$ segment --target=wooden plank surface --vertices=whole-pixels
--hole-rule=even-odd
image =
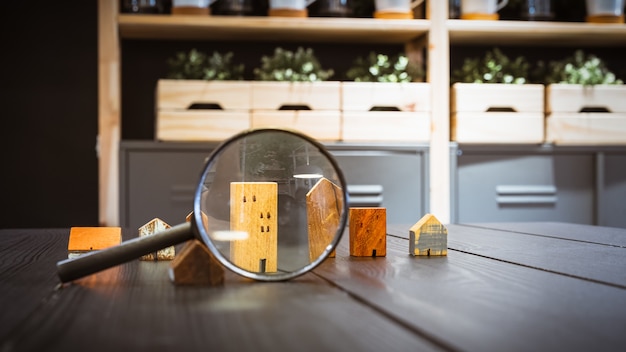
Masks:
[[[551,225],[536,224],[524,230],[524,225],[490,225],[514,229],[509,231],[448,224],[450,252],[444,257],[412,257],[407,253],[408,243],[402,232],[410,227],[388,225],[387,257],[349,257],[349,236],[344,236],[335,258],[329,258],[312,272],[289,282],[268,283],[254,282],[227,272],[224,287],[177,287],[168,280],[169,262],[134,261],[96,274],[56,289],[55,263],[66,256],[69,230],[0,230],[0,297],[3,313],[0,317],[0,350],[81,350],[100,351],[123,350],[160,350],[281,351],[315,351],[338,350],[376,351],[450,350],[477,351],[582,350],[618,350],[626,344],[626,288],[599,282],[593,271],[593,280],[530,265],[524,261],[542,259],[550,265],[568,263],[576,270],[577,261],[590,267],[602,259],[588,254],[576,257],[558,253],[548,260],[536,254],[553,254],[555,250],[542,248],[548,245],[576,252],[581,249],[598,248],[624,253],[623,247],[615,246],[621,233],[605,228]],[[614,274],[624,266],[626,254],[622,254],[615,263],[603,265],[607,272]],[[600,244],[583,240],[585,235],[599,237]]]
[[[55,287],[59,282],[55,272],[55,265],[58,260],[67,259],[67,248],[69,236],[69,229],[63,230],[50,230],[38,229],[36,230],[0,230],[0,341],[5,341],[16,322],[22,321],[36,310],[41,303],[54,296],[55,292]]]
[[[67,233],[61,230],[48,231],[42,234],[29,230],[24,232],[1,231],[2,254],[15,251],[11,261],[2,260],[1,296],[4,308],[0,319],[0,351],[71,350],[108,351],[114,350],[147,351],[181,350],[186,351],[320,351],[341,350],[378,351],[441,350],[441,348],[350,297],[351,296],[309,273],[291,282],[271,283],[253,282],[227,272],[224,287],[177,287],[169,282],[167,262],[134,261],[87,277],[56,290],[55,260],[66,250]],[[16,287],[22,298],[7,294],[8,287]]]
[[[624,269],[626,262],[626,253],[623,248],[599,245],[590,243],[538,236],[532,236],[519,232],[514,232],[460,225],[451,225],[447,225],[449,234],[448,245],[449,249],[487,257],[493,259],[553,272],[611,285],[626,289],[626,273]],[[387,232],[408,238],[408,231],[399,230],[397,226]]]
[[[352,258],[347,256],[348,244],[344,238],[335,259],[324,262],[315,272],[375,308],[453,350],[481,351],[584,350],[613,350],[626,344],[626,337],[623,333],[626,322],[626,291],[622,288],[597,283],[469,253],[451,250],[446,257],[411,257],[406,253],[407,239],[387,236],[387,258]],[[457,233],[458,227],[451,227],[450,235]]]
[[[479,223],[465,224],[463,225],[509,231],[535,235],[565,239],[626,248],[626,229],[620,228],[596,226],[591,225],[575,224],[556,222],[526,222],[522,223]]]

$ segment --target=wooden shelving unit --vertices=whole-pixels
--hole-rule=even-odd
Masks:
[[[307,18],[303,19],[291,18],[261,17],[206,16],[137,15],[119,14],[117,20],[121,37],[127,39],[159,39],[241,41],[282,41],[295,42],[299,41],[337,43],[383,43],[390,44],[405,43],[426,35],[430,27],[430,20],[400,20],[388,21],[372,19],[346,18]]]
[[[553,22],[505,21],[485,21],[447,20],[447,26],[451,44],[492,45],[530,45],[585,46],[626,46],[626,24],[601,24]]]
[[[118,223],[118,152],[121,121],[120,110],[120,39],[262,41],[393,44],[405,43],[408,51],[418,47],[427,47],[427,80],[431,85],[432,96],[430,158],[430,211],[446,224],[450,219],[450,133],[449,80],[450,44],[486,45],[529,45],[609,46],[622,47],[626,44],[626,25],[508,21],[482,21],[448,20],[448,1],[427,1],[427,19],[415,20],[388,20],[353,18],[307,18],[303,19],[254,17],[143,15],[119,14],[118,1],[99,0],[99,82],[100,218],[101,224],[113,225]]]

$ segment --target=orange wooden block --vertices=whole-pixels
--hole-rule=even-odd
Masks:
[[[87,252],[95,250],[100,250],[121,244],[121,227],[72,227],[70,230],[70,235],[68,245],[68,257],[74,257]]]
[[[177,285],[209,285],[214,286],[223,284],[224,280],[224,270],[220,263],[214,258],[206,247],[199,240],[195,239],[186,242],[185,245],[181,251],[170,264],[169,275],[171,281]]]
[[[349,217],[349,244],[351,256],[368,257],[379,257],[386,256],[386,208],[381,208],[370,207],[366,208],[350,208]]]

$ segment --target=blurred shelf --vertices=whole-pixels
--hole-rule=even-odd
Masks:
[[[539,46],[543,45],[572,46],[626,46],[626,24],[600,24],[565,22],[500,21],[454,20],[447,20],[450,38],[450,43],[454,45],[468,44],[473,45],[530,45]]]
[[[262,41],[315,42],[338,43],[370,43],[403,44],[423,36],[429,31],[430,21],[421,19],[409,20],[390,20],[366,18],[317,18],[259,17],[161,15],[142,15],[120,14],[118,18],[119,31],[122,39],[153,39]]]

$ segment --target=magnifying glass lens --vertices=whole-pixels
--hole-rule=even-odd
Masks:
[[[265,280],[282,279],[297,275],[308,270],[330,255],[343,230],[346,219],[346,203],[343,177],[335,162],[322,145],[309,138],[294,132],[279,130],[256,130],[233,139],[217,150],[206,165],[194,199],[194,213],[201,237],[218,258],[231,269],[245,276]]]

